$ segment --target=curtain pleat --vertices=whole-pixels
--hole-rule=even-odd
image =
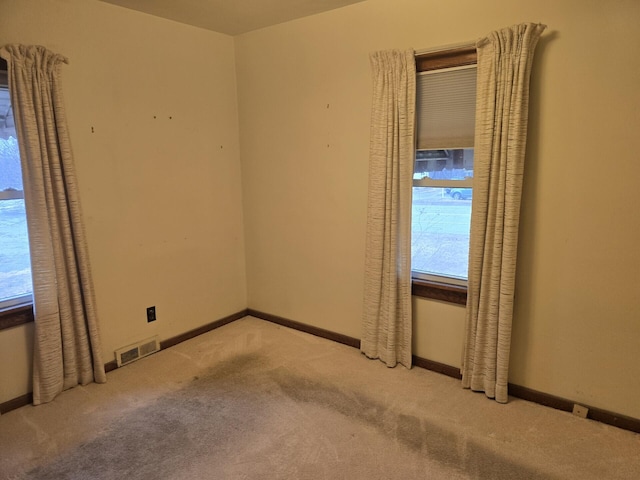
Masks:
[[[527,133],[529,82],[535,45],[546,26],[535,24],[523,24],[494,32],[477,42],[477,94],[474,162],[474,195],[471,222],[467,303],[464,347],[462,365],[463,387],[485,392],[487,396],[505,404],[508,399],[508,376],[515,280],[515,274],[521,194]]]
[[[66,121],[59,77],[59,65],[67,59],[39,46],[7,45],[0,52],[8,63],[9,85],[21,158],[31,257],[35,322],[33,389],[34,405],[51,401],[58,393],[75,385],[106,381],[102,357],[91,272]]]
[[[363,325],[361,350],[367,357],[378,359],[393,368],[398,362],[410,369],[412,358],[411,354],[412,328],[411,301],[411,207],[413,166],[415,154],[415,105],[416,77],[414,51],[410,50],[402,51],[375,52],[370,58],[373,76],[373,101],[371,125],[368,204]]]

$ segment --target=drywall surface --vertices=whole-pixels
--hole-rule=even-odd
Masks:
[[[640,309],[637,302],[640,285],[640,215],[635,207],[640,166],[635,152],[640,151],[640,96],[637,89],[640,78],[640,3],[632,0],[611,2],[491,0],[487,2],[461,1],[369,0],[349,7],[238,36],[236,41],[249,302],[249,307],[354,336],[360,336],[366,215],[371,82],[369,52],[394,48],[428,49],[472,41],[502,27],[531,20],[549,25],[537,48],[531,85],[530,123],[523,198],[510,379],[513,383],[640,419]],[[459,307],[446,305],[429,308],[415,306],[416,354],[447,363],[458,357],[463,339]],[[456,327],[438,328],[450,318]]]
[[[0,333],[0,403],[19,397],[32,391],[32,363],[33,325],[29,324],[5,330]]]
[[[94,279],[105,361],[114,359],[114,349],[157,334],[164,340],[246,308],[244,247],[234,46],[232,37],[176,23],[93,0],[3,0],[0,21],[0,43],[40,44],[69,58],[69,64],[61,66],[64,93]],[[7,332],[0,332],[0,344],[15,352],[15,358],[31,358],[23,353],[26,341],[9,345]],[[147,324],[146,311],[148,306],[156,306],[157,320]]]
[[[465,307],[461,305],[454,305],[439,301],[434,301],[418,297],[413,297],[412,307],[413,311],[413,354],[426,359],[432,360],[455,367],[461,367],[465,318]]]

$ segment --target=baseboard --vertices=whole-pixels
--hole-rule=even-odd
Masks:
[[[541,392],[525,387],[509,383],[508,389],[510,396],[564,411],[571,412],[575,403],[585,406],[589,409],[587,418],[633,432],[640,433],[640,420],[608,411]],[[248,315],[287,327],[311,334],[360,349],[360,340],[355,338],[340,334],[260,311],[249,309]],[[457,379],[462,378],[459,368],[431,360],[426,359],[413,355],[412,360],[414,366],[436,372]]]
[[[160,343],[161,350],[168,348],[195,337],[230,323],[234,321],[249,315],[247,309],[241,311],[179,335],[165,340]],[[28,393],[19,397],[12,399],[0,404],[0,415],[10,411],[33,403],[33,393]],[[118,368],[115,359],[104,364],[104,368],[106,373],[110,372]]]
[[[230,323],[246,316],[251,316],[283,326],[307,333],[359,349],[361,344],[359,339],[295,321],[282,317],[251,309],[241,311],[161,342],[161,350],[169,348],[182,342]],[[509,395],[518,398],[545,406],[564,411],[571,412],[576,402],[590,409],[586,418],[640,434],[640,419],[630,417],[587,405],[514,384],[508,383]],[[459,368],[431,360],[425,359],[414,355],[412,359],[413,365],[458,379],[462,378]],[[33,397],[31,392],[0,404],[0,415],[32,403]],[[117,368],[115,360],[105,364],[105,371],[111,371]]]
[[[341,334],[288,319],[278,316],[251,309],[248,309],[248,315],[277,324],[333,341],[356,348],[360,349],[360,340],[356,338]]]
[[[162,350],[169,348],[190,339],[233,322],[246,316],[249,315],[249,310],[245,309],[205,325],[176,336],[170,338],[160,342],[161,351]]]
[[[412,364],[417,367],[425,369],[461,380],[462,376],[459,368],[431,360],[426,359],[413,355],[412,358]]]
[[[7,401],[0,404],[0,414],[4,414],[10,411],[33,403],[33,395],[31,392]]]
[[[105,373],[108,373],[118,368],[117,363],[117,362],[115,359],[111,361],[104,364]]]
[[[536,403],[556,409],[568,412],[572,412],[575,403],[589,408],[587,418],[593,420],[637,433],[640,433],[640,419],[635,418],[619,414],[602,409],[552,395],[534,390],[529,388],[509,383],[508,388],[509,395],[518,398]]]
[[[360,350],[360,339],[337,333],[317,327],[312,326],[282,317],[251,309],[248,309],[248,315],[300,331],[356,348]],[[455,378],[461,379],[460,369],[455,367],[438,362],[426,359],[413,355],[412,362],[415,366],[446,375]]]
[[[511,383],[508,383],[508,392],[510,396],[567,412],[572,412],[575,403],[577,403],[588,408],[587,418],[596,421],[634,432],[640,433],[640,419],[626,416],[566,399]],[[462,378],[459,368],[433,361],[421,358],[413,355],[413,365],[458,379]]]

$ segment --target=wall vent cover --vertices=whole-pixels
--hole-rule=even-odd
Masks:
[[[125,365],[151,354],[160,350],[159,340],[157,336],[150,338],[119,349],[115,351],[116,360],[118,367]]]

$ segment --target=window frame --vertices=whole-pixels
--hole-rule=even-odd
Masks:
[[[442,277],[442,282],[434,276],[426,276],[412,271],[412,296],[432,299],[460,305],[466,305],[467,293],[467,286],[447,282],[448,277]],[[464,46],[423,53],[415,55],[416,69],[416,74],[423,72],[463,66],[477,65],[477,51],[475,45],[466,45]]]
[[[34,320],[33,302],[26,302],[21,304],[5,308],[0,310],[0,331],[33,322]]]
[[[3,303],[4,305],[0,306],[0,331],[21,325],[33,322],[34,320],[33,298],[31,294],[19,297]],[[5,59],[0,58],[0,86],[8,87],[8,66]]]

